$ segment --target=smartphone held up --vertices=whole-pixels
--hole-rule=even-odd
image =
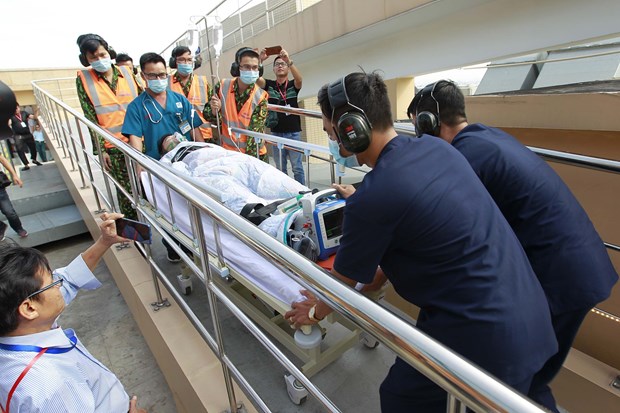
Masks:
[[[115,221],[117,234],[118,235],[124,238],[138,242],[147,244],[151,244],[152,240],[152,233],[150,225],[145,223],[125,218],[120,218]]]
[[[267,56],[278,55],[279,55],[282,49],[282,47],[280,46],[273,46],[271,47],[266,47],[265,49]]]

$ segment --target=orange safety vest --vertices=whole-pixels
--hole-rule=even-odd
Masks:
[[[107,130],[116,137],[126,143],[129,139],[122,135],[121,131],[127,108],[130,102],[134,100],[138,95],[138,87],[133,76],[125,66],[116,66],[120,71],[116,92],[116,94],[112,91],[107,83],[102,79],[98,75],[93,69],[86,69],[78,71],[78,76],[81,80],[85,90],[95,109],[99,126]],[[104,145],[106,149],[115,147],[106,141]]]
[[[230,150],[234,150],[245,153],[247,144],[247,135],[243,135],[233,136],[229,129],[233,127],[244,129],[248,129],[253,112],[260,102],[268,99],[268,93],[254,84],[249,97],[238,113],[233,83],[236,78],[231,79],[225,79],[220,82],[220,91],[221,105],[223,109],[221,112],[222,123],[221,146]],[[264,142],[261,142],[261,146],[259,150],[259,155],[264,155],[267,151]]]
[[[181,82],[175,81],[174,76],[169,76],[169,89],[180,94],[185,96],[190,102],[203,123],[199,128],[204,139],[212,139],[212,129],[209,123],[203,118],[203,109],[208,100],[208,92],[209,86],[206,76],[195,76],[191,73],[192,79],[188,95],[185,95]]]

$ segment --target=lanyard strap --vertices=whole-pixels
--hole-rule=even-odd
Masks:
[[[288,78],[287,78],[284,84],[284,94],[282,91],[280,87],[280,83],[279,85],[276,79],[276,85],[279,93],[283,100],[286,106],[287,102],[287,98],[286,100],[288,85]]]
[[[10,405],[11,400],[14,392],[19,384],[28,372],[42,355],[50,349],[47,348],[42,348],[37,354],[29,363],[19,376],[13,385],[8,394],[6,405],[6,411],[0,405],[0,410],[4,413],[9,413]]]

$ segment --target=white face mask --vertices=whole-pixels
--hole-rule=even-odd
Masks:
[[[258,80],[259,76],[259,71],[240,71],[240,77],[241,81],[247,85],[250,85],[254,83]]]
[[[111,65],[111,59],[109,58],[103,58],[105,59],[101,59],[91,62],[91,67],[96,71],[100,73],[104,73],[108,71],[110,69]]]
[[[336,140],[329,139],[329,148],[330,152],[334,158],[337,163],[346,167],[359,167],[360,165],[355,154],[347,157],[343,157],[340,153],[340,146]]]

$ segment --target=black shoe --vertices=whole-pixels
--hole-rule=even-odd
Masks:
[[[167,259],[168,261],[173,263],[177,263],[181,261],[181,257],[171,248],[168,248],[167,255]]]
[[[29,166],[25,166],[20,169],[23,171],[25,171],[30,169],[30,168]]]
[[[36,160],[31,161],[36,165],[39,166],[43,165],[42,164],[42,163]]]

